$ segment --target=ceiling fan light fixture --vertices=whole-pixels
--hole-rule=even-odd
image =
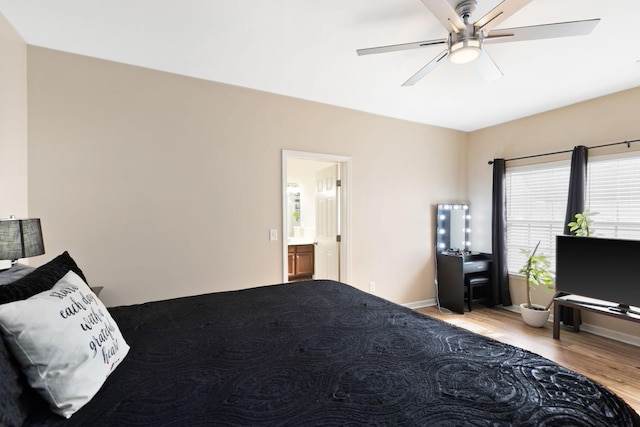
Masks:
[[[451,44],[450,48],[449,59],[450,62],[456,64],[466,64],[474,61],[481,55],[481,44],[480,40],[472,39],[465,39]]]
[[[488,81],[497,79],[503,75],[499,68],[490,57],[489,51],[483,52],[484,40],[497,43],[554,38],[589,34],[601,19],[592,19],[536,25],[499,30],[494,29],[532,0],[494,0],[499,4],[479,19],[472,22],[471,17],[475,12],[478,0],[422,0],[423,3],[448,32],[448,38],[405,43],[357,50],[358,56],[374,53],[382,53],[440,45],[444,48],[401,86],[412,86],[442,63],[445,57],[449,57],[449,62],[456,64],[467,64],[479,59],[480,66],[476,67]],[[452,6],[453,1],[457,2],[456,7]]]

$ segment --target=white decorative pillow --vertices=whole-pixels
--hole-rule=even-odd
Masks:
[[[116,324],[103,304],[76,273],[70,271],[49,290],[33,296],[25,300],[0,305],[0,327],[4,332],[6,342],[23,369],[31,386],[35,389],[48,401],[53,412],[68,418],[88,402],[98,391],[106,379],[125,357],[129,349]]]

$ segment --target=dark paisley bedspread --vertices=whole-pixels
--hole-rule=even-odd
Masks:
[[[110,309],[131,348],[128,356],[107,381],[95,398],[68,421],[44,410],[28,420],[31,425],[133,426],[264,425],[302,426],[331,425],[454,426],[552,426],[627,426],[640,425],[639,416],[616,396],[598,384],[533,353],[483,337],[336,282],[310,281],[196,296]]]

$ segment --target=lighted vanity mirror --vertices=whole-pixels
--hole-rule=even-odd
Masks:
[[[470,210],[468,204],[458,203],[444,203],[442,204],[437,204],[436,225],[436,248],[437,252],[451,251],[462,252],[470,250]]]

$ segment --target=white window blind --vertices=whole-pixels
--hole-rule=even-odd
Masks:
[[[570,169],[570,163],[566,161],[530,166],[508,168],[506,172],[507,250],[507,260],[508,268],[511,273],[517,273],[527,259],[520,250],[533,250],[540,240],[538,252],[548,255],[553,265],[555,261],[555,236],[563,232],[567,201],[567,193]]]
[[[634,239],[640,240],[640,154],[621,156],[603,156],[589,158],[588,167],[587,190],[585,204],[590,211],[600,213],[593,216],[593,228],[595,236]]]
[[[570,163],[567,161],[541,164],[532,166],[507,168],[506,174],[508,270],[516,274],[525,262],[525,258],[520,249],[532,250],[540,240],[539,250],[548,256],[555,270],[555,236],[563,233],[565,219],[570,167]],[[640,153],[625,153],[624,157],[618,156],[589,156],[585,206],[588,210],[599,213],[592,217],[594,236],[623,238],[640,240]]]

